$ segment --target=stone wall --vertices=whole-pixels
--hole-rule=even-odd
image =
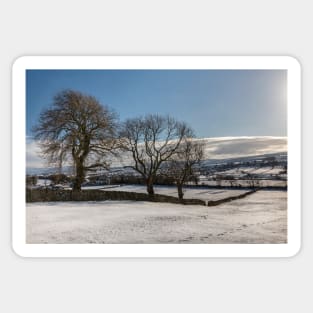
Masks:
[[[217,200],[209,201],[207,203],[208,206],[214,206],[227,202],[243,198],[257,191],[256,189],[255,189],[239,195]]]
[[[178,198],[170,196],[156,194],[152,197],[147,194],[141,193],[120,191],[96,190],[83,190],[79,192],[75,192],[71,190],[60,190],[38,189],[26,189],[26,202],[43,202],[66,201],[94,201],[117,200],[147,201],[158,202],[179,203],[186,204],[205,205],[205,201],[197,199],[185,199],[181,202]]]
[[[251,190],[238,196],[234,196],[218,200],[206,201],[198,199],[185,199],[182,201],[175,197],[164,195],[156,194],[152,197],[144,193],[128,192],[124,191],[92,190],[83,190],[79,192],[70,190],[61,190],[39,189],[26,189],[26,202],[43,202],[66,201],[94,201],[117,200],[145,201],[160,202],[175,203],[179,204],[201,205],[214,206],[227,202],[243,198],[257,191],[255,190]]]

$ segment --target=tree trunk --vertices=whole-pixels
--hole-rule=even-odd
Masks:
[[[153,196],[154,195],[153,180],[151,177],[147,179],[146,182],[147,187],[147,191],[150,196]]]
[[[178,196],[179,200],[183,200],[184,193],[183,192],[183,185],[179,183],[177,185],[178,192]]]
[[[76,176],[73,185],[73,191],[81,191],[81,186],[84,181],[85,177],[85,173],[83,164],[79,162],[77,162],[76,165]]]

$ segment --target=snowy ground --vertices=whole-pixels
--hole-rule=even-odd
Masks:
[[[255,174],[259,174],[276,175],[282,172],[283,169],[280,167],[266,167],[262,166],[264,167],[241,167],[233,168],[225,171],[217,172],[220,174],[229,174],[233,175],[240,174],[243,172],[246,173]]]
[[[77,202],[27,203],[27,243],[287,243],[287,193],[282,191],[259,191],[245,198],[213,207],[181,205],[165,203],[135,202],[127,201]]]

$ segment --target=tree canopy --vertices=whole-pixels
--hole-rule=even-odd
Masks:
[[[64,90],[56,95],[50,108],[42,112],[37,125],[33,129],[35,139],[39,140],[40,145],[43,156],[51,163],[57,164],[61,167],[65,161],[70,161],[75,167],[75,177],[73,185],[73,190],[80,190],[87,171],[94,170],[101,168],[105,168],[109,165],[105,159],[106,154],[113,151],[116,144],[117,116],[112,110],[105,106],[101,105],[99,101],[94,97],[89,95],[85,95],[80,92],[71,90]]]
[[[196,166],[200,164],[204,154],[204,143],[190,137],[185,137],[178,148],[174,155],[166,162],[162,168],[161,173],[163,175],[174,180],[177,186],[179,199],[182,200],[184,195],[183,190],[183,186],[185,182],[192,180],[195,176]]]
[[[189,135],[191,131],[185,122],[180,122],[168,116],[162,116],[156,114],[143,117],[129,119],[124,122],[120,135],[121,137],[121,144],[123,149],[130,152],[134,162],[133,163],[132,168],[142,175],[146,182],[147,187],[147,191],[150,195],[154,194],[153,184],[155,180],[158,171],[162,163],[168,160],[177,150],[183,138]]]

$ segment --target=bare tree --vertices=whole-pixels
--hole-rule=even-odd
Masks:
[[[234,175],[227,175],[226,178],[230,185],[230,187],[235,187],[236,185],[236,179]]]
[[[260,186],[260,181],[257,176],[256,174],[251,173],[247,173],[244,178],[245,178],[247,183],[248,183],[248,186],[254,190],[259,188]]]
[[[158,172],[162,163],[168,160],[177,150],[182,140],[187,136],[190,131],[189,127],[184,122],[179,122],[172,118],[156,115],[146,115],[148,116],[138,118],[128,119],[123,125],[121,133],[121,139],[122,149],[131,153],[134,162],[131,168],[132,168],[142,175],[146,183],[148,195],[154,195],[154,190],[153,186]]]
[[[100,168],[105,168],[109,165],[105,160],[104,156],[114,148],[117,123],[117,118],[115,113],[108,108],[101,105],[97,99],[92,96],[85,95],[77,91],[66,90],[57,94],[54,98],[52,107],[42,112],[38,123],[33,129],[35,139],[39,140],[43,156],[51,163],[57,164],[61,167],[65,161],[69,161],[75,166],[75,177],[73,185],[73,190],[79,191],[84,180],[87,171],[96,170]]]
[[[204,150],[204,144],[189,137],[185,137],[175,153],[163,167],[162,170],[163,174],[167,176],[172,178],[175,182],[177,186],[178,194],[178,199],[183,200],[184,194],[183,189],[183,185],[188,181],[194,179],[196,166],[200,163],[203,158]]]

